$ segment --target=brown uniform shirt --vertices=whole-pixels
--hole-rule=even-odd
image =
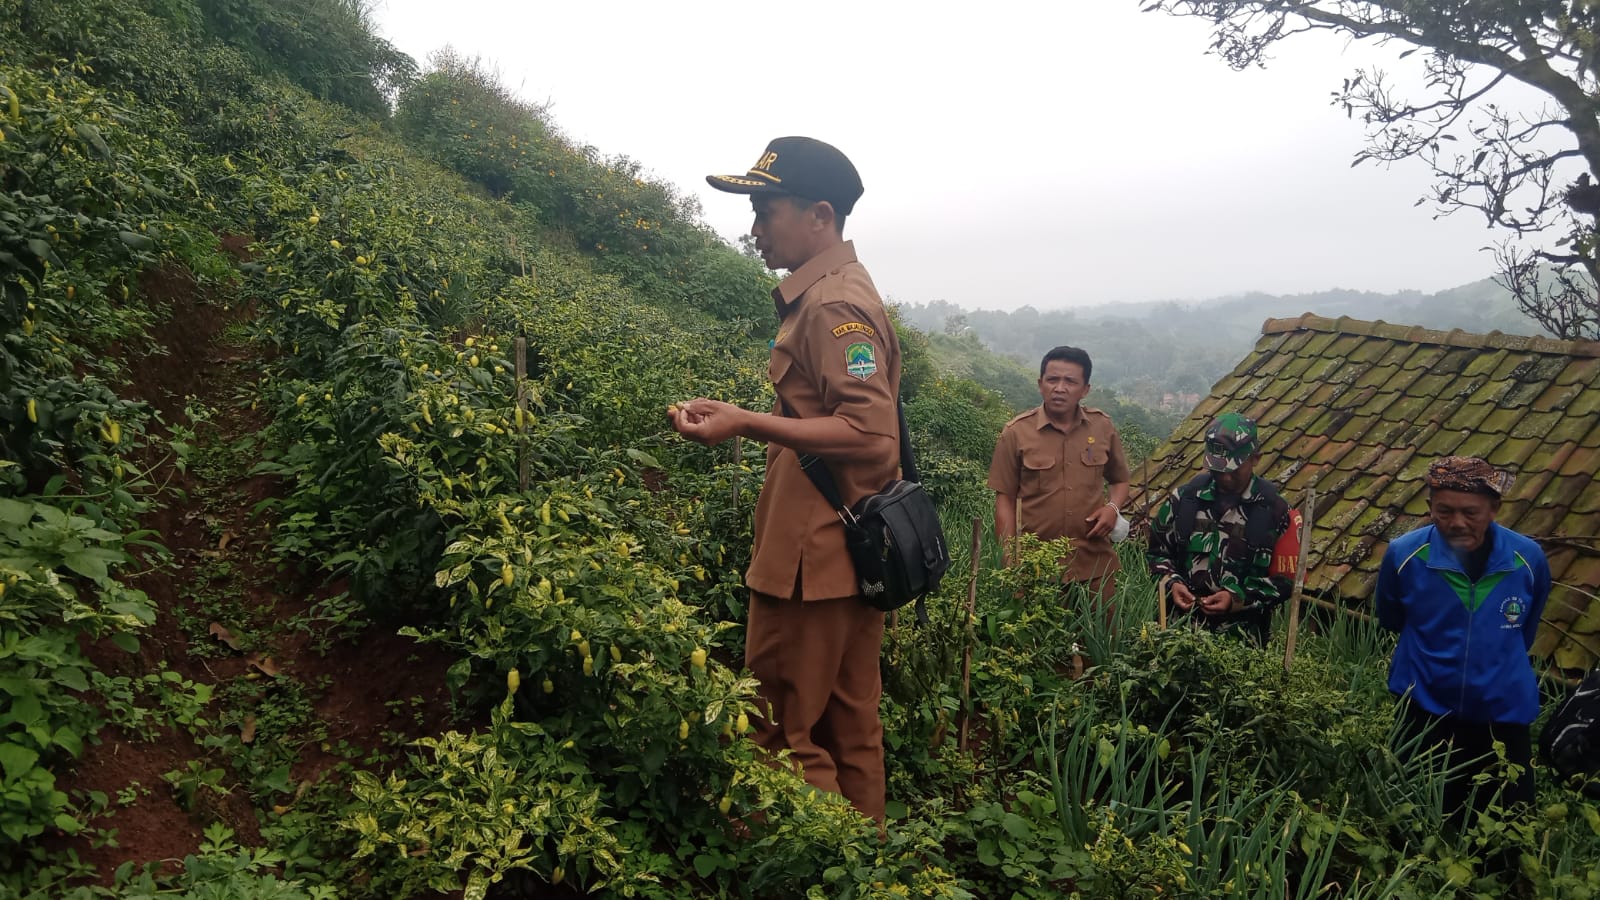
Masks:
[[[1020,497],[1017,531],[1036,534],[1045,541],[1066,537],[1073,539],[1074,552],[1065,562],[1062,581],[1083,581],[1117,572],[1121,566],[1108,536],[1088,539],[1085,517],[1106,503],[1105,485],[1130,480],[1130,470],[1120,437],[1109,416],[1096,408],[1080,406],[1076,422],[1064,431],[1052,424],[1040,406],[1016,417],[1005,426],[994,451],[987,483],[995,492]]]
[[[795,269],[772,293],[781,323],[771,353],[768,373],[777,394],[800,419],[836,415],[861,432],[890,437],[872,457],[827,462],[846,505],[878,491],[899,474],[897,402],[901,362],[898,342],[871,277],[856,258],[853,244],[847,241]],[[766,476],[756,509],[754,548],[745,583],[755,592],[790,599],[799,583],[804,600],[836,599],[859,594],[852,563],[845,548],[842,522],[803,471],[793,450],[772,443],[768,449]],[[781,404],[772,411],[781,416]]]

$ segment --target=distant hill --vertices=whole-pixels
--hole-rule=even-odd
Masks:
[[[1438,292],[1406,291],[1391,293],[1334,290],[1286,296],[1250,293],[1191,303],[1157,302],[1043,311],[1030,306],[1013,311],[966,310],[944,301],[901,304],[904,319],[931,334],[958,337],[972,335],[997,353],[1031,366],[1052,346],[1069,343],[1086,349],[1094,360],[1094,386],[1112,389],[1122,398],[1153,410],[1186,413],[1192,395],[1204,395],[1254,344],[1266,319],[1292,317],[1305,313],[1481,332],[1546,334],[1519,311],[1508,292],[1488,278]]]

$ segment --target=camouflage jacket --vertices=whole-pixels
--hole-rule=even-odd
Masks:
[[[1238,620],[1264,622],[1292,593],[1292,579],[1272,575],[1274,545],[1290,527],[1290,506],[1258,477],[1253,477],[1242,496],[1224,495],[1209,478],[1201,477],[1178,487],[1158,510],[1150,531],[1148,558],[1150,570],[1158,580],[1175,575],[1199,598],[1226,588],[1241,600],[1243,611],[1225,616],[1204,616],[1209,626],[1220,627]],[[1264,544],[1252,547],[1246,537],[1249,513],[1270,516],[1270,534]],[[1185,496],[1191,497],[1196,509],[1193,525],[1188,534],[1181,534],[1180,510]]]

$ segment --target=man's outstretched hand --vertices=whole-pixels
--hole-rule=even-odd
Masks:
[[[741,428],[745,416],[750,415],[747,411],[735,405],[705,398],[696,398],[668,407],[668,416],[675,430],[685,438],[708,446],[715,445],[742,433]]]

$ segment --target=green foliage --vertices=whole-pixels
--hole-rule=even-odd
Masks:
[[[278,72],[312,94],[370,116],[384,117],[396,93],[417,75],[414,61],[375,33],[368,17],[368,5],[360,0],[166,0],[156,8],[182,30],[198,20],[208,34],[241,49],[267,70]]]
[[[746,336],[769,330],[771,278],[760,264],[727,246],[699,220],[697,207],[666,184],[644,180],[642,165],[625,158],[602,158],[593,148],[576,145],[558,132],[540,109],[517,100],[482,63],[446,52],[433,57],[433,69],[402,93],[394,120],[402,135],[436,159],[500,197],[511,199],[534,211],[541,225],[566,236],[579,250],[596,255],[596,266],[663,304],[709,313]]]
[[[1512,851],[1535,894],[1582,897],[1600,844],[1600,812],[1574,795],[1547,790],[1541,818],[1483,820],[1459,836],[1443,830],[1437,766],[1403,764],[1391,751],[1382,637],[1346,628],[1307,638],[1292,674],[1268,654],[1201,635],[1150,630],[1155,593],[1133,546],[1111,616],[1060,593],[1058,560],[1071,544],[1024,541],[1018,565],[1002,570],[983,547],[970,617],[964,557],[917,627],[905,615],[886,640],[885,703],[892,818],[883,830],[765,757],[747,739],[754,683],[741,669],[742,578],[765,447],[698,448],[667,433],[663,406],[699,393],[762,408],[771,275],[710,235],[688,202],[629,162],[575,146],[476,64],[447,56],[402,90],[394,124],[407,146],[356,113],[319,103],[295,84],[376,115],[405,70],[346,3],[50,0],[0,20],[0,77],[19,99],[0,119],[9,218],[0,389],[38,402],[0,404],[0,773],[1,892],[38,896],[387,897],[565,884],[598,894],[651,897],[1312,896],[1331,883],[1350,897],[1504,892],[1486,862]],[[78,641],[106,635],[128,647],[153,611],[127,579],[161,559],[132,522],[159,494],[146,474],[152,458],[193,443],[193,433],[120,398],[116,345],[145,338],[164,312],[143,301],[140,274],[158,263],[223,277],[208,229],[233,229],[253,239],[237,291],[256,313],[248,332],[266,358],[252,398],[272,419],[258,473],[275,476],[283,494],[268,501],[279,555],[312,576],[349,581],[324,620],[382,622],[455,655],[446,679],[468,727],[416,741],[407,757],[374,769],[315,722],[317,688],[286,677],[209,687],[166,670],[113,676],[90,669]],[[110,799],[69,797],[56,778],[104,719],[135,737],[177,728],[206,753],[165,778],[181,803],[203,817],[223,791],[250,797],[261,809],[263,849],[243,848],[221,828],[172,876],[130,862],[102,890],[79,862],[45,853],[40,835],[73,829]],[[930,338],[902,325],[907,411],[924,470],[962,557],[970,518],[987,519],[986,463],[1009,406],[1034,404],[1033,375],[960,336]],[[341,760],[323,785],[295,785],[297,751],[310,742]],[[1113,410],[1135,455],[1141,424]],[[528,378],[515,378],[518,337],[527,340]]]

